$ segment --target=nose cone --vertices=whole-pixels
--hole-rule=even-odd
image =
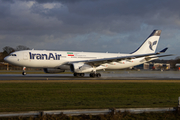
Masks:
[[[8,56],[4,58],[4,61],[8,62],[6,63],[14,64],[15,63],[15,59],[11,56]]]
[[[19,62],[17,57],[15,56],[8,56],[4,58],[4,62],[5,60],[6,62],[14,65],[18,65]]]
[[[9,62],[9,56],[6,56],[4,59],[4,61]]]

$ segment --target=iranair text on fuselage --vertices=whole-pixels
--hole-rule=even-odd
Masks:
[[[31,60],[36,60],[34,59],[39,60],[60,60],[61,54],[53,53],[46,53],[48,54],[42,53],[35,53],[29,52],[29,55]]]

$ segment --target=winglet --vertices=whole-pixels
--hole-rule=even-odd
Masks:
[[[169,49],[167,47],[165,48],[158,53],[163,53],[167,51],[165,50]]]

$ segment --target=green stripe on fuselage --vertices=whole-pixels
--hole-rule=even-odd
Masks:
[[[67,54],[74,54],[71,52],[67,52]]]

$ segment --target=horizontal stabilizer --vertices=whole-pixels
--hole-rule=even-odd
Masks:
[[[166,47],[166,48],[160,51],[160,53],[162,53],[167,52],[165,51],[169,48]]]

